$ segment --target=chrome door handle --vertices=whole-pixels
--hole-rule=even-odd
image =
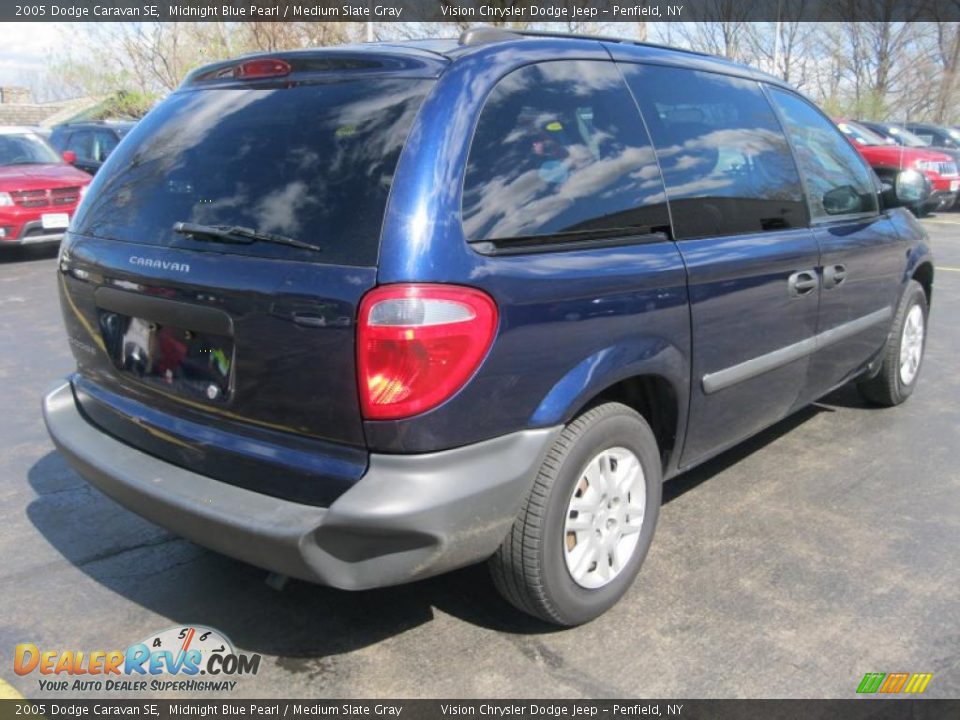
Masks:
[[[793,273],[788,279],[789,292],[792,297],[799,297],[811,294],[818,287],[818,279],[815,270],[805,270]]]
[[[823,268],[823,283],[825,288],[832,288],[838,286],[843,283],[847,276],[846,267],[842,264],[837,264]]]

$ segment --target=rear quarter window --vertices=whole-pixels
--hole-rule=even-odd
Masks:
[[[306,83],[291,87],[232,87],[181,91],[172,95],[133,128],[99,171],[74,224],[75,232],[135,243],[349,265],[375,265],[385,208],[399,156],[415,116],[433,81],[408,79],[365,79]],[[262,242],[247,244],[210,243],[172,232],[176,222],[247,227],[259,232],[282,235],[322,247],[320,252]]]
[[[470,242],[564,235],[589,236],[611,230],[649,232],[649,228],[669,225],[662,183],[652,148],[638,111],[614,63],[599,61],[549,61],[521,68],[504,77],[490,94],[479,117],[465,175],[462,210],[464,231]]]

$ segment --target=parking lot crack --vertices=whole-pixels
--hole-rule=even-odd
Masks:
[[[538,667],[544,669],[548,675],[560,683],[572,689],[586,697],[614,697],[618,695],[617,689],[599,681],[585,674],[579,669],[574,671],[569,669],[563,656],[540,641],[526,638],[512,638],[513,642],[523,655]]]
[[[146,549],[153,548],[170,543],[185,542],[182,538],[170,535],[165,535],[153,540],[147,541],[131,546],[113,549],[76,561],[75,566],[82,569],[90,565],[113,559],[124,555]]]

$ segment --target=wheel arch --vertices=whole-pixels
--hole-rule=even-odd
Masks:
[[[640,414],[649,425],[655,437],[661,457],[662,467],[665,473],[672,459],[676,457],[677,441],[679,430],[679,403],[676,389],[664,376],[655,374],[645,374],[626,378],[604,389],[586,403],[574,415],[578,415],[590,407],[607,402],[619,402],[631,408]]]
[[[568,423],[591,407],[606,402],[620,402],[638,412],[650,426],[659,447],[665,479],[673,473],[685,436],[689,389],[689,370],[686,358],[678,349],[661,341],[651,341],[632,348],[609,348],[588,358],[570,371],[557,383],[535,412],[533,418],[534,424]],[[628,354],[636,359],[630,362]]]
[[[911,279],[915,280],[923,287],[926,297],[928,308],[932,303],[932,296],[934,273],[934,268],[932,262],[928,261],[923,261],[916,266],[911,275]]]

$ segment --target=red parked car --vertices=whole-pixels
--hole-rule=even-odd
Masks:
[[[923,172],[931,182],[931,194],[923,205],[912,209],[919,215],[934,210],[952,207],[960,190],[960,176],[957,164],[951,157],[934,149],[916,148],[890,144],[882,136],[858,123],[847,119],[835,119],[836,124],[867,161],[882,180],[891,182],[896,173],[905,169],[913,169]]]
[[[7,127],[0,129],[0,248],[20,245],[60,241],[79,202],[92,179],[90,175],[73,167],[68,163],[69,157],[61,158],[53,148],[36,133],[26,128]]]

